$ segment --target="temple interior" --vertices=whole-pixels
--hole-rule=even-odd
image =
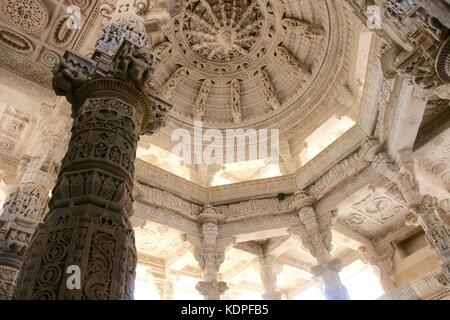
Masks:
[[[0,300],[23,299],[220,300],[450,300],[450,0],[1,0],[0,13]]]

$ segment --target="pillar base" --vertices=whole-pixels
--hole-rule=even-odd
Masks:
[[[280,292],[277,292],[273,293],[266,293],[262,295],[262,298],[265,300],[281,300],[282,294]]]

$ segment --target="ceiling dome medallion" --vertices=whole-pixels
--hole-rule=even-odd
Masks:
[[[312,86],[325,80],[331,73],[326,71],[322,67],[325,63],[335,65],[335,61],[327,60],[337,49],[337,42],[331,42],[329,35],[337,33],[329,27],[338,23],[337,19],[332,20],[336,13],[335,0],[328,0],[319,3],[315,0],[224,0],[179,0],[177,9],[170,22],[163,29],[163,36],[154,46],[154,54],[160,58],[155,68],[154,76],[148,85],[159,91],[163,97],[175,105],[170,117],[189,128],[198,120],[204,121],[207,126],[216,128],[245,127],[252,125],[268,126],[265,121],[276,122],[281,119],[277,116],[290,109],[300,110],[295,105]],[[309,94],[308,99],[312,102],[314,98]]]
[[[264,17],[258,0],[242,1],[206,1],[190,0],[187,5],[185,10],[182,15],[183,27],[183,32],[189,45],[192,50],[205,59],[212,61],[230,61],[234,59],[248,54],[260,37],[264,21]]]
[[[233,79],[251,69],[259,69],[263,63],[263,58],[282,40],[281,33],[281,23],[277,22],[282,19],[282,5],[274,6],[270,0],[187,0],[181,2],[180,10],[174,18],[172,28],[168,35],[170,42],[177,45],[185,61],[184,65],[190,69],[197,70],[199,79],[207,77],[220,78],[226,75],[229,79]]]
[[[41,0],[6,0],[2,2],[2,14],[10,24],[18,27],[26,33],[38,33],[45,29],[49,20],[49,14],[47,8]]]

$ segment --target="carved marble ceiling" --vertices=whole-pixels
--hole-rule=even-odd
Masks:
[[[162,265],[175,272],[199,276],[200,270],[181,231],[144,219],[155,212],[177,219],[175,214],[185,213],[191,224],[202,206],[198,203],[214,200],[218,202],[217,210],[225,215],[230,225],[238,219],[289,215],[290,195],[284,201],[274,198],[247,200],[277,186],[284,192],[295,185],[320,198],[328,193],[350,175],[363,180],[365,188],[351,198],[345,189],[345,199],[338,208],[338,223],[361,237],[374,239],[402,224],[408,212],[400,200],[377,188],[367,188],[366,175],[357,176],[359,154],[354,152],[364,137],[373,132],[379,107],[387,109],[396,90],[383,83],[377,57],[380,45],[371,33],[365,32],[343,0],[155,0],[150,2],[156,18],[147,26],[154,43],[154,52],[159,58],[151,82],[147,83],[174,105],[167,127],[152,137],[142,137],[137,158],[161,169],[152,171],[141,165],[137,170],[142,180],[148,176],[155,183],[176,184],[178,194],[188,189],[197,195],[178,197],[170,192],[146,186],[141,188],[143,201],[136,204],[136,211],[144,217],[136,226],[137,247],[142,263]],[[88,54],[108,11],[102,6],[115,0],[2,0],[0,7],[0,148],[3,182],[7,173],[15,172],[19,160],[26,151],[39,111],[36,101],[54,105],[59,103],[51,90],[51,68],[67,48]],[[181,127],[191,130],[195,120],[202,120],[205,128],[276,128],[281,130],[281,165],[268,173],[264,164],[248,162],[240,167],[189,166],[172,155],[170,136],[173,129]],[[255,278],[258,263],[254,260],[263,248],[270,248],[284,266],[283,276],[280,280],[280,289],[300,288],[312,282],[310,268],[315,262],[310,253],[297,242],[289,243],[285,230],[269,230],[251,233],[227,253],[221,275],[233,286],[261,291],[259,279]],[[418,146],[415,155],[418,166],[446,190],[450,190],[450,133],[448,128],[431,140]],[[77,5],[81,10],[82,28],[75,30],[67,29],[68,5]],[[437,100],[425,109],[424,126],[448,107],[448,101]],[[230,188],[210,186],[265,178],[282,175],[287,179],[250,185],[243,184]],[[353,261],[355,252],[337,240],[333,245],[333,256]],[[171,173],[193,183],[177,181]],[[19,95],[17,90],[28,93],[32,98]],[[249,228],[255,228],[254,222],[245,222]],[[191,196],[195,203],[184,200]],[[238,204],[237,196],[245,200]]]
[[[190,122],[194,119],[201,119],[208,125],[215,127],[228,127],[233,124],[246,125],[272,117],[281,110],[291,107],[313,83],[317,82],[327,73],[320,70],[329,49],[330,19],[329,12],[337,13],[333,2],[301,1],[242,1],[222,0],[200,1],[182,1],[170,24],[163,29],[167,40],[155,45],[155,49],[161,60],[156,70],[156,75],[153,79],[154,86],[163,90],[164,96],[175,104],[176,117],[185,122]]]
[[[251,0],[245,1],[223,0],[155,0],[149,2],[153,13],[146,24],[153,41],[154,52],[159,58],[152,80],[146,86],[152,86],[174,105],[167,126],[155,136],[142,138],[139,157],[195,183],[205,186],[224,184],[290,174],[317,155],[349,129],[347,125],[336,124],[329,136],[311,139],[317,129],[332,119],[348,119],[358,126],[362,125],[360,108],[367,67],[367,55],[357,55],[365,45],[370,52],[371,40],[360,38],[360,31],[355,26],[356,18],[344,2],[335,0]],[[31,81],[26,86],[28,94],[55,101],[51,88],[51,68],[65,50],[70,49],[89,55],[101,26],[108,18],[110,0],[49,0],[15,1],[4,0],[0,14],[0,63],[3,83],[16,83],[17,75]],[[229,170],[219,167],[203,167],[189,166],[178,159],[164,160],[154,146],[170,153],[174,145],[170,138],[173,130],[180,127],[192,130],[194,120],[202,120],[204,128],[273,128],[281,131],[281,167],[270,170],[256,170],[251,174],[242,170]],[[71,4],[81,8],[81,28],[70,29],[66,26],[71,13],[67,10]]]

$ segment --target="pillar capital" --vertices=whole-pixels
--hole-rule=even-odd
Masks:
[[[313,207],[316,201],[316,200],[305,191],[301,190],[297,190],[294,195],[293,200],[290,205],[290,207],[296,210],[299,210],[305,207]]]
[[[196,289],[204,296],[206,300],[215,300],[220,298],[220,295],[224,293],[227,287],[225,283],[218,281],[219,270],[225,258],[225,248],[233,242],[234,238],[220,238],[219,227],[219,223],[225,220],[223,215],[219,214],[215,208],[208,204],[199,211],[200,234],[201,238],[197,238],[187,237],[194,244],[193,254],[198,263],[203,275],[203,281],[199,282]]]
[[[225,216],[222,214],[218,212],[216,208],[209,204],[207,204],[202,208],[198,214],[199,219],[202,224],[209,223],[215,224],[217,225],[225,221]]]
[[[312,207],[304,207],[299,213],[301,224],[290,228],[288,232],[292,235],[300,239],[305,249],[308,250],[317,261],[318,265],[312,268],[312,273],[316,276],[321,276],[325,287],[325,294],[328,299],[348,299],[348,295],[345,288],[341,283],[338,274],[338,260],[332,260],[331,254],[332,246],[332,227],[334,223],[337,212],[333,210],[319,216],[315,212]]]
[[[199,293],[205,297],[205,300],[220,300],[221,295],[223,295],[228,289],[228,287],[226,283],[222,281],[213,280],[211,281],[201,281],[197,283],[196,288],[199,292]]]
[[[381,284],[386,294],[395,288],[394,275],[393,269],[394,267],[393,258],[394,250],[390,245],[388,249],[381,252],[374,247],[367,246],[363,246],[358,249],[359,256],[361,260],[365,263],[375,267]]]
[[[369,137],[368,137],[362,142],[359,153],[362,160],[366,162],[372,162],[376,155],[384,150],[378,138],[378,137],[371,136]]]
[[[335,221],[336,211],[329,211],[318,217],[310,207],[307,207],[300,210],[300,216],[301,224],[288,229],[288,233],[300,239],[303,245],[320,263],[329,260],[332,247],[332,227]]]

